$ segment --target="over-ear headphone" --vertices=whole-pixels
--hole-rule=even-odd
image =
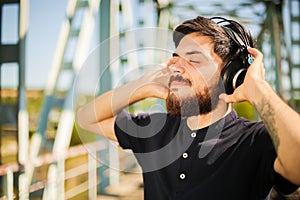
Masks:
[[[222,79],[225,89],[226,94],[232,94],[237,87],[243,83],[247,70],[250,65],[253,61],[252,55],[248,53],[247,47],[250,47],[250,43],[243,27],[237,22],[233,20],[229,20],[222,17],[213,17],[209,19],[215,20],[219,20],[217,22],[223,29],[232,40],[236,43],[238,48],[240,48],[240,53],[236,58],[232,60],[222,69],[221,74]]]

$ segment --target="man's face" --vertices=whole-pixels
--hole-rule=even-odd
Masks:
[[[174,54],[172,60],[173,64],[169,66],[172,72],[172,76],[169,83],[170,93],[166,101],[167,105],[167,109],[170,114],[174,115],[189,116],[193,116],[201,114],[206,114],[215,109],[219,100],[218,97],[224,90],[221,83],[219,69],[222,61],[220,57],[213,52],[213,43],[211,39],[205,36],[199,36],[196,32],[183,37],[178,46]]]

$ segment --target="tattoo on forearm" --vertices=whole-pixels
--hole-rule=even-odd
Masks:
[[[276,151],[277,153],[280,142],[277,131],[276,122],[274,116],[274,111],[272,107],[270,105],[269,100],[265,97],[264,97],[261,102],[261,103],[257,105],[257,109],[261,118],[263,121],[273,141],[274,147]]]

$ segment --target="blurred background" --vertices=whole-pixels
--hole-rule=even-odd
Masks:
[[[171,36],[173,28],[186,19],[194,18],[199,15],[208,17],[221,16],[241,22],[257,39],[257,47],[263,52],[267,80],[284,100],[299,113],[300,107],[300,0],[187,0],[183,1],[167,0],[0,0],[0,22],[0,144],[0,199],[142,199],[143,194],[140,170],[131,152],[122,150],[114,143],[79,129],[75,122],[76,109],[97,95],[137,77],[148,70],[158,67],[172,56],[174,48]],[[148,99],[128,108],[132,112],[147,112],[164,111],[164,103],[154,99]],[[258,120],[258,116],[252,106],[245,102],[233,105],[240,116],[253,120]],[[299,192],[288,196],[278,195],[274,189],[270,195],[270,199],[300,199]]]

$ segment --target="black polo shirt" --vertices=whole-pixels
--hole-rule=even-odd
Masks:
[[[148,115],[140,115],[136,116],[123,112],[118,115],[115,124],[115,132],[121,147],[127,149],[132,149],[143,171],[144,189],[145,200],[170,200],[168,199],[189,200],[199,199],[208,200],[229,200],[264,199],[269,193],[271,188],[275,185],[280,192],[287,193],[292,193],[297,187],[289,183],[278,174],[274,172],[273,165],[276,155],[272,142],[263,124],[259,122],[251,122],[237,116],[234,110],[224,118],[220,120],[208,127],[195,131],[188,129],[186,118],[175,117],[165,113],[159,113]]]

